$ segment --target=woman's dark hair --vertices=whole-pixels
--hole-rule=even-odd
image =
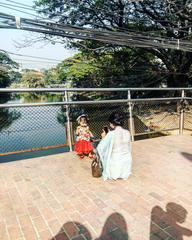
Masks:
[[[122,114],[117,112],[115,112],[111,114],[108,120],[109,122],[116,126],[123,126],[124,124],[124,119]]]

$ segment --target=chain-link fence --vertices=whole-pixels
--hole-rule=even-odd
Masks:
[[[57,146],[67,146],[66,137],[66,130],[65,125],[62,125],[59,120],[59,115],[61,112],[61,106],[41,106],[37,107],[28,107],[6,108],[0,111],[0,153],[15,152],[28,150],[39,149],[43,149],[52,147]]]
[[[108,125],[108,118],[112,112],[117,111],[123,114],[125,119],[124,128],[131,130],[130,129],[131,121],[133,126],[132,133],[136,139],[141,139],[156,136],[160,136],[172,134],[179,133],[180,119],[180,113],[177,108],[179,106],[177,101],[167,102],[157,101],[153,102],[135,102],[131,103],[132,113],[132,118],[130,118],[130,111],[128,103],[122,104],[100,104],[96,106],[88,105],[90,106],[84,106],[70,107],[70,111],[72,112],[72,116],[73,122],[72,126],[73,132],[73,136],[75,136],[75,130],[77,126],[76,118],[80,113],[84,113],[88,114],[89,118],[89,125],[94,135],[98,138],[100,138],[101,133],[103,126]],[[78,109],[75,115],[74,109]]]
[[[179,102],[175,101],[154,101],[156,102],[151,101],[150,102],[134,103],[133,108],[134,136],[135,134],[136,139],[140,139],[142,134],[143,136],[148,134],[148,137],[155,136],[167,135],[180,132],[179,131],[180,117],[180,113],[177,108]],[[156,133],[157,134],[152,134],[152,133]]]
[[[25,106],[10,104],[0,105],[0,154],[4,154],[25,151],[29,151],[41,149],[45,149],[59,147],[70,147],[74,145],[75,141],[75,132],[77,125],[76,119],[81,114],[87,114],[89,118],[89,126],[95,137],[99,141],[103,127],[108,125],[108,119],[111,113],[115,111],[121,112],[124,116],[125,122],[123,126],[131,132],[132,138],[136,140],[153,137],[181,133],[183,130],[188,132],[192,131],[192,122],[191,118],[192,114],[192,100],[183,102],[183,99],[177,98],[168,98],[160,100],[156,99],[136,99],[119,101],[117,100],[112,101],[108,100],[103,102],[101,101],[80,102],[73,102],[67,101],[62,103],[52,104],[37,103],[37,105],[25,104]]]
[[[184,132],[189,133],[192,131],[192,100],[188,100],[186,104],[186,106],[184,106]]]

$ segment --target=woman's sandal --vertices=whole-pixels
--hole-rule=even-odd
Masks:
[[[81,155],[79,156],[81,160],[82,159],[84,158],[84,155]]]
[[[95,157],[91,154],[92,155],[88,155],[89,158],[92,159]]]

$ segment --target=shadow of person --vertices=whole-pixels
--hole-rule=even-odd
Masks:
[[[181,152],[181,156],[182,155],[187,159],[191,161],[192,161],[192,154],[190,154],[185,152]]]
[[[188,229],[181,226],[180,224],[184,223],[187,216],[187,212],[185,208],[184,208],[180,205],[173,202],[171,202],[166,205],[166,211],[163,210],[160,206],[156,206],[152,209],[151,214],[150,238],[150,240],[183,240],[184,235],[189,237],[192,236],[192,231]]]
[[[128,234],[127,225],[124,218],[121,214],[117,213],[112,213],[107,219],[104,226],[100,237],[94,240],[128,240],[129,238]]]
[[[62,226],[60,230],[57,234],[57,235],[50,239],[53,240],[68,240],[72,238],[78,240],[84,240],[84,239],[88,240],[92,240],[92,238],[91,234],[87,228],[82,224],[78,222],[67,222]]]

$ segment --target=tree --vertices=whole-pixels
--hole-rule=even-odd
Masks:
[[[51,19],[59,19],[59,23],[63,23],[68,24],[85,27],[89,26],[90,27],[102,30],[119,31],[139,31],[143,34],[145,32],[152,36],[167,37],[171,39],[178,39],[178,49],[179,47],[179,40],[184,39],[187,41],[191,41],[192,37],[191,29],[192,21],[192,5],[190,1],[184,0],[148,0],[144,1],[104,0],[84,0],[80,1],[74,0],[59,1],[49,0],[37,0],[36,5],[44,8],[43,12],[48,15]],[[144,49],[141,56],[144,60],[146,52],[150,53],[152,55],[162,63],[165,69],[169,73],[166,79],[167,87],[182,87],[191,85],[191,75],[189,74],[192,62],[192,53],[178,50],[160,49]],[[83,45],[88,53],[91,48],[101,49],[100,46],[105,47],[101,50],[96,50],[96,52],[106,52],[110,49],[126,49],[107,44],[99,43],[95,44],[95,41],[81,41],[71,44],[81,49]]]
[[[13,77],[15,73],[15,70],[18,66],[18,64],[11,59],[6,53],[2,52],[0,52],[0,86],[1,88],[5,88],[9,86],[11,84]],[[20,117],[20,113],[14,110],[12,111],[8,109],[4,108],[1,108],[0,111],[0,130],[1,130],[10,126],[14,120],[18,119]],[[8,94],[0,94],[0,104],[7,102],[10,99],[10,95]]]
[[[20,79],[22,85],[29,88],[33,88],[44,87],[44,74],[41,72],[33,70],[25,70],[22,75],[21,81]]]
[[[100,55],[79,53],[72,57],[65,60],[54,68],[54,70],[57,74],[57,83],[71,83],[70,87],[115,87],[135,87],[139,86],[144,87],[159,86],[166,80],[167,72],[165,72],[165,69],[161,63],[150,53],[143,53],[143,49],[130,49],[126,48],[119,50],[114,50],[114,49],[103,54],[102,53],[98,54]],[[103,93],[98,97],[103,96],[112,98],[117,96],[117,93],[119,98],[121,93],[117,92],[112,94]],[[52,69],[47,72],[52,73]],[[127,97],[127,93],[124,93],[125,97]],[[94,94],[91,95],[94,97]],[[82,94],[81,97],[82,100]]]
[[[5,52],[0,51],[0,87],[3,88],[4,88],[10,85],[14,77],[15,71],[18,67],[18,64],[11,59]]]
[[[44,73],[45,85],[59,84],[63,83],[63,79],[60,78],[58,71],[59,71],[58,67],[54,67],[56,68],[52,68],[48,70],[45,70]]]

